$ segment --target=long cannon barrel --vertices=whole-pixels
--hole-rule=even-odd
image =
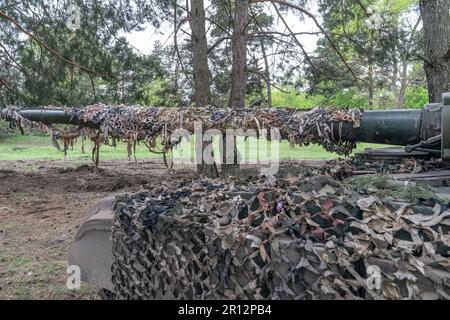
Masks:
[[[19,111],[19,114],[25,118],[32,121],[39,122],[47,124],[63,124],[80,125],[84,125],[93,128],[98,128],[100,125],[89,122],[84,122],[79,119],[75,114],[69,111],[64,110],[40,109],[31,109]]]
[[[313,143],[320,144],[328,151],[346,155],[350,154],[356,142],[364,142],[405,146],[405,151],[409,153],[415,150],[441,156],[443,160],[450,161],[450,93],[444,93],[442,103],[431,103],[420,109],[380,110],[368,110],[361,112],[356,109],[342,110],[317,108],[308,112],[295,109],[267,109],[263,108],[231,110],[211,107],[201,108],[136,108],[132,106],[110,107],[102,105],[70,110],[60,109],[38,109],[20,110],[14,107],[4,109],[0,113],[0,117],[10,122],[12,128],[17,124],[22,130],[22,124],[29,125],[24,119],[30,120],[34,123],[79,125],[92,128],[102,128],[105,137],[124,138],[130,145],[137,141],[145,141],[151,149],[157,138],[162,136],[165,150],[169,149],[180,140],[178,136],[170,136],[181,128],[190,133],[195,133],[200,122],[200,130],[215,129],[245,129],[278,128],[283,139],[289,140],[291,144],[306,145]],[[80,132],[79,128],[65,135],[65,143],[70,139],[75,139]],[[60,135],[56,128],[54,134]]]
[[[377,110],[365,111],[361,119],[360,127],[355,129],[356,131],[356,140],[360,142],[401,145],[414,144],[420,142],[421,140],[422,110],[408,109],[403,109],[401,110]]]
[[[359,128],[353,128],[353,124],[345,123],[343,127],[339,130],[338,126],[333,126],[336,133],[341,130],[342,137],[361,142],[400,145],[413,144],[418,143],[421,139],[422,110],[410,109],[403,110],[373,110],[365,111],[361,119],[361,124]],[[33,121],[45,123],[83,125],[94,128],[100,127],[99,125],[91,122],[83,122],[78,119],[74,113],[63,110],[49,110],[43,109],[41,110],[32,109],[28,110],[23,110],[19,112],[23,117]]]

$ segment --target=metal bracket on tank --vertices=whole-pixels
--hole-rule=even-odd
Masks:
[[[424,106],[421,112],[420,129],[420,142],[413,144],[407,144],[404,148],[405,152],[410,153],[416,151],[425,152],[433,156],[437,156],[440,158],[442,153],[441,149],[442,131],[442,127],[441,123],[442,119],[442,103],[429,103]]]
[[[450,160],[450,92],[443,94],[442,103],[442,123],[441,121],[442,129],[442,159],[447,162],[449,162]]]
[[[413,145],[406,145],[404,148],[405,152],[410,153],[414,151],[417,151],[426,152],[430,154],[435,154],[440,156],[441,154],[441,150],[437,149],[432,149],[433,146],[437,144],[439,145],[441,144],[442,136],[438,135]]]

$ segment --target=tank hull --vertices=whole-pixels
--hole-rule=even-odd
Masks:
[[[78,266],[81,272],[81,281],[92,284],[101,289],[113,291],[113,285],[111,280],[112,274],[111,268],[113,260],[112,243],[110,237],[113,224],[113,212],[115,200],[115,196],[111,196],[101,200],[90,209],[77,232],[76,236],[69,250],[69,265],[74,266]]]

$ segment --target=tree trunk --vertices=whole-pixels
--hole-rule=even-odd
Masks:
[[[398,78],[398,63],[397,58],[394,58],[393,64],[393,68],[391,82],[391,88],[390,88],[394,95],[394,96],[398,96],[398,88],[397,84]]]
[[[250,106],[249,104],[249,107],[253,107],[254,105],[261,104],[265,104],[267,100],[265,94],[264,90],[264,86],[265,80],[258,74],[257,76],[256,74],[258,92],[260,98],[252,102]],[[258,62],[256,58],[254,58],[254,66],[253,66],[255,70],[258,70]]]
[[[373,59],[374,47],[374,32],[372,29],[370,32],[369,49],[368,66],[368,100],[369,108],[373,108],[374,87],[374,63]]]
[[[395,41],[392,50],[393,51],[389,50],[392,56],[392,74],[390,86],[390,90],[394,95],[397,103],[398,101],[398,91],[399,69],[399,57],[398,53],[399,51],[398,44],[399,46],[399,41]],[[398,25],[396,22],[392,32],[393,36],[397,39],[399,39],[400,38]]]
[[[192,52],[192,62],[194,81],[195,102],[197,107],[206,107],[210,102],[210,88],[211,78],[208,65],[206,29],[206,23],[204,5],[204,0],[190,0],[190,4],[191,8],[189,18],[191,30]],[[201,162],[197,164],[197,170],[199,174],[203,174],[210,178],[216,178],[219,176],[216,164],[205,164],[202,157]],[[196,141],[196,152],[203,154],[204,149],[212,142],[204,142]]]
[[[197,153],[201,153],[201,158],[197,158],[200,159],[197,163],[197,173],[200,175],[204,174],[203,175],[209,178],[214,179],[218,178],[219,174],[218,169],[216,163],[210,164],[208,164],[204,163],[203,154],[207,147],[211,144],[212,144],[212,141],[197,141],[196,139],[195,145],[195,149]]]
[[[249,17],[249,0],[235,0],[235,4],[232,39],[232,70],[231,89],[228,106],[231,108],[245,108],[245,97],[247,86],[247,28]],[[227,143],[227,139],[224,133],[223,139],[222,156],[223,163],[222,166],[222,175],[225,177],[235,174],[239,168],[238,152],[236,142],[236,136],[232,139],[234,147],[233,163],[227,159],[226,155]]]
[[[267,56],[263,39],[261,39],[260,42],[262,52],[264,60],[265,66],[265,74],[267,90],[267,97],[268,105],[271,109],[273,107],[272,102],[271,83],[270,72],[269,68],[269,64]]]
[[[204,107],[210,103],[210,87],[211,79],[208,65],[206,29],[205,25],[206,23],[204,5],[204,0],[191,0],[190,22],[193,60],[193,74],[194,80],[195,100],[197,107]]]
[[[423,23],[424,37],[425,46],[424,69],[427,77],[429,96],[429,102],[440,102],[444,92],[449,91],[449,73],[450,51],[450,17],[449,13],[450,7],[450,0],[420,0],[420,10]]]
[[[393,59],[392,64],[393,62],[393,68],[391,82],[391,90],[396,98],[397,96],[398,98],[398,89],[399,69],[399,63],[397,55],[397,49],[395,46],[395,49],[393,53]],[[398,35],[398,32],[396,32],[396,35]]]
[[[373,80],[373,64],[371,64],[369,65],[368,76],[368,100],[369,108],[373,108],[374,89]]]
[[[235,0],[235,4],[234,21],[232,39],[232,63],[233,61],[232,70],[231,89],[229,101],[229,108],[245,108],[245,96],[247,85],[247,27],[249,16],[248,12],[249,8],[249,0]]]
[[[402,67],[400,79],[401,83],[400,85],[400,89],[397,100],[397,107],[401,108],[404,107],[405,101],[406,90],[409,82],[408,77],[408,67],[411,60],[412,52],[413,49],[412,46],[415,35],[420,23],[421,19],[418,17],[417,21],[413,27],[409,36],[409,38],[406,42],[408,43],[399,43],[397,46],[398,49],[401,48],[400,58],[401,62],[401,69]]]
[[[224,131],[222,138],[220,148],[219,147],[221,154],[220,154],[222,161],[222,177],[237,176],[239,169],[239,156],[237,148],[237,141],[235,136],[228,136]],[[231,155],[231,152],[227,158],[227,147],[233,150]]]
[[[397,107],[402,109],[403,105],[404,107],[406,90],[408,82],[408,61],[406,57],[404,57],[402,63],[402,68],[401,81],[400,90],[397,99]]]

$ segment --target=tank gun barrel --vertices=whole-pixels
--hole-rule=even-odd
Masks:
[[[376,143],[382,144],[401,145],[414,144],[421,141],[421,130],[423,113],[422,109],[395,109],[391,110],[371,110],[365,111],[361,119],[360,127],[354,129],[357,142]]]
[[[421,129],[422,110],[410,109],[402,110],[371,110],[365,111],[361,119],[361,124],[359,128],[353,128],[352,123],[344,123],[340,129],[337,124],[334,128],[336,136],[341,136],[345,139],[350,140],[355,140],[360,142],[400,145],[413,144],[418,143],[421,139],[420,135]],[[72,112],[63,110],[45,109],[31,109],[29,110],[23,110],[19,112],[22,116],[32,121],[40,122],[48,124],[63,124],[82,125],[97,129],[99,125],[95,123],[82,121]]]
[[[54,109],[30,109],[19,111],[19,114],[25,118],[32,121],[39,122],[47,124],[61,124],[82,125],[87,126],[93,128],[98,128],[100,125],[90,122],[85,122],[80,120],[73,112],[64,110]]]
[[[364,111],[358,127],[354,127],[354,123],[348,122],[334,122],[332,128],[334,137],[340,137],[340,141],[351,141],[405,146],[405,152],[420,150],[437,154],[441,153],[444,159],[450,159],[450,93],[445,93],[443,97],[442,103],[427,104],[423,109],[404,109],[370,110]],[[81,120],[75,111],[59,109],[29,109],[19,111],[20,116],[33,121],[48,124],[64,124],[81,125],[92,128],[100,128],[100,121],[89,121]]]

